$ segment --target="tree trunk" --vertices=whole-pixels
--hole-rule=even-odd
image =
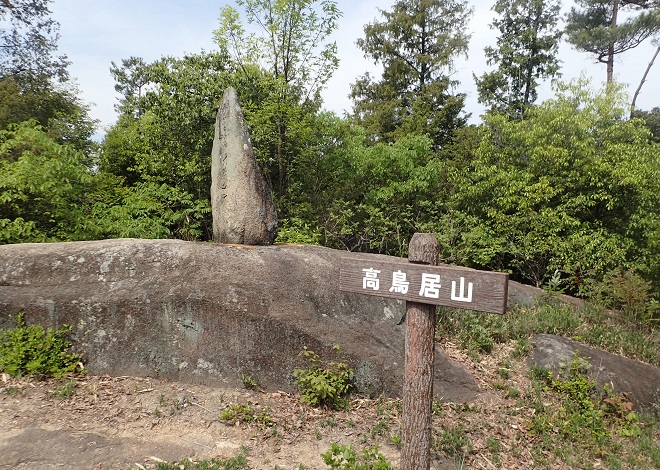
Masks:
[[[614,55],[614,45],[615,44],[611,43],[608,48],[607,65],[607,83],[609,84],[613,82]],[[610,24],[610,29],[617,29],[617,20],[619,5],[619,0],[614,0],[613,7],[612,16]]]
[[[631,105],[631,111],[630,118],[632,118],[636,107],[636,101],[642,87],[645,82],[647,77],[650,70],[654,64],[655,60],[660,52],[660,46],[658,46],[651,60],[648,65],[638,86],[634,94],[633,99]]]

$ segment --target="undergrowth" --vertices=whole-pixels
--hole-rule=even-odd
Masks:
[[[461,347],[475,357],[491,352],[495,344],[516,340],[522,344],[534,335],[543,333],[564,336],[586,344],[646,362],[660,367],[660,337],[652,326],[643,322],[631,323],[627,317],[588,303],[583,307],[577,307],[560,303],[549,297],[549,302],[530,307],[516,306],[503,315],[496,315],[446,308],[437,308],[438,337],[454,337]]]
[[[530,370],[534,390],[524,398],[524,403],[535,411],[528,421],[528,431],[534,442],[534,459],[537,464],[548,464],[549,455],[571,468],[593,468],[593,462],[597,462],[605,468],[617,469],[622,468],[651,469],[660,468],[660,445],[656,439],[660,430],[657,416],[649,415],[642,417],[632,410],[632,404],[624,397],[615,395],[606,387],[598,387],[587,374],[586,363],[576,355],[572,362],[556,375],[544,368],[534,367]]]
[[[324,406],[336,410],[345,409],[348,405],[347,395],[351,389],[354,372],[350,367],[341,357],[342,352],[340,346],[334,344],[333,349],[339,358],[335,361],[323,361],[318,354],[305,347],[300,354],[308,363],[308,367],[304,369],[294,369],[293,374],[296,378],[295,382],[301,391],[301,401],[312,406]]]
[[[393,468],[391,463],[379,452],[377,445],[366,447],[359,453],[350,445],[340,444],[333,442],[330,449],[325,453],[321,455],[324,463],[332,469],[345,470],[389,470]]]
[[[56,329],[49,328],[45,331],[41,325],[26,325],[23,313],[19,313],[15,319],[16,326],[13,328],[0,330],[0,371],[16,377],[29,376],[41,379],[52,377],[61,377],[68,374],[82,371],[81,355],[70,352],[71,343],[65,339],[71,328],[68,324]]]

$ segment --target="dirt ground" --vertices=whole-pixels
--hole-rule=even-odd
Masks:
[[[378,445],[380,452],[398,468],[400,449],[400,400],[353,398],[347,411],[327,411],[303,405],[298,395],[275,390],[256,390],[221,388],[159,381],[151,378],[129,377],[85,376],[75,379],[42,381],[14,379],[0,374],[0,469],[107,469],[150,468],[160,461],[177,462],[183,459],[233,458],[243,452],[251,469],[327,469],[320,455],[328,451],[332,442],[351,444],[359,452],[366,447]],[[512,405],[504,393],[492,386],[497,358],[507,356],[506,347],[492,357],[493,364],[471,364],[473,371],[483,391],[475,403],[467,405],[447,404],[437,405],[434,411],[434,429],[461,426],[472,433],[472,464],[461,468],[495,468],[484,450],[486,436],[497,435],[504,447],[524,447],[526,439],[518,422],[521,418],[504,411]],[[226,422],[219,415],[232,405],[247,405],[259,416],[268,417],[267,423]],[[437,454],[432,469],[458,469],[457,461]],[[523,452],[521,461],[500,462],[499,468],[525,468]],[[467,364],[470,360],[448,344],[443,348]],[[526,376],[520,363],[521,373],[512,372],[512,381],[523,382]]]

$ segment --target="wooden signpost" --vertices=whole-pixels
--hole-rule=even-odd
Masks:
[[[408,263],[395,263],[368,260],[346,260],[340,265],[339,290],[406,300],[406,320],[402,422],[403,434],[403,447],[401,455],[401,470],[430,469],[430,455],[432,415],[435,318],[435,307],[440,305],[501,314],[506,311],[508,280],[508,274],[472,270],[463,268],[437,267],[438,245],[435,235],[416,233],[410,241]]]

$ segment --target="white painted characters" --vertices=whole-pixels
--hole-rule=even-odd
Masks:
[[[379,281],[378,275],[382,271],[376,270],[372,268],[361,269],[365,273],[363,279],[363,289],[367,289],[371,288],[373,290],[379,290],[379,285],[380,279]]]
[[[473,285],[472,281],[468,283],[468,292],[466,297],[465,292],[465,280],[462,276],[460,279],[460,293],[456,295],[456,281],[452,281],[451,300],[462,302],[472,302]]]
[[[388,291],[403,294],[407,294],[409,287],[409,283],[407,280],[407,274],[399,270],[392,273],[392,285]]]
[[[440,280],[440,275],[424,273],[423,272],[422,277],[421,287],[419,293],[420,296],[425,297],[438,299],[440,294],[440,289],[441,285]]]
[[[417,295],[425,298],[440,299],[442,283],[440,274],[422,273],[420,287]],[[471,303],[473,298],[473,294],[474,286],[473,282],[468,282],[466,291],[466,281],[464,277],[460,277],[460,281],[451,281],[451,288],[450,297],[452,301]],[[407,295],[409,291],[411,283],[406,272],[399,270],[391,272],[391,284],[388,290],[390,293]],[[383,271],[371,267],[369,268],[363,268],[362,289],[367,290],[379,291],[381,278],[379,276]]]

